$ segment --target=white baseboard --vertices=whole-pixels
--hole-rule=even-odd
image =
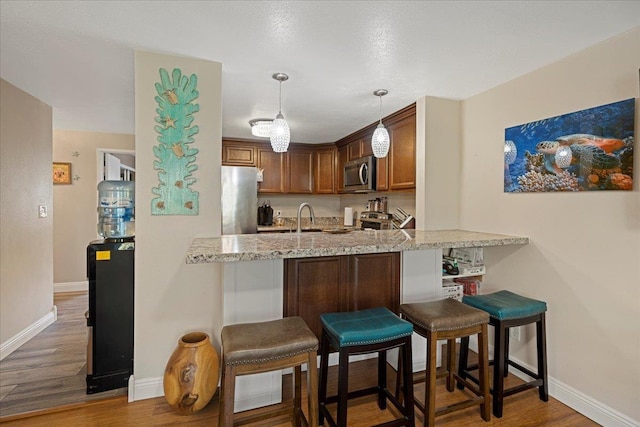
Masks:
[[[600,402],[592,398],[578,390],[548,375],[548,387],[549,395],[559,401],[597,423],[604,426],[611,427],[640,427],[640,422],[631,418]],[[511,367],[509,372],[526,381],[532,380],[532,378],[516,369]],[[510,356],[511,360],[534,372],[538,370],[534,367],[516,358]],[[477,337],[471,337],[469,347],[473,351],[477,352]],[[489,350],[490,358],[493,358],[494,347],[489,344]]]
[[[49,313],[44,316],[6,341],[0,344],[0,360],[2,360],[39,333],[57,320],[57,307],[54,305]]]
[[[157,377],[142,379],[135,379],[134,374],[129,378],[128,391],[128,401],[130,402],[152,398],[164,396],[163,377]]]
[[[61,293],[69,292],[73,292],[88,291],[88,281],[80,281],[76,282],[68,282],[54,283],[53,286],[54,294]]]

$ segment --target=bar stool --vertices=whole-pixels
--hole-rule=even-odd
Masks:
[[[319,401],[320,409],[320,424],[325,419],[330,426],[347,427],[347,403],[348,399],[374,394],[378,394],[378,407],[382,410],[386,409],[386,401],[389,400],[401,413],[403,417],[383,424],[385,426],[415,426],[412,388],[405,386],[406,399],[403,406],[387,389],[386,360],[386,351],[398,347],[401,355],[401,363],[406,366],[405,384],[410,380],[412,368],[411,337],[413,328],[411,324],[402,320],[387,308],[379,307],[360,311],[322,314],[321,319],[323,327],[320,351],[321,356]],[[349,356],[378,352],[378,385],[348,393]],[[336,396],[327,397],[327,379],[330,348],[339,351],[338,392]],[[337,423],[330,414],[327,405],[337,402]]]
[[[296,316],[267,322],[239,324],[225,326],[222,330],[223,368],[220,395],[219,426],[224,427],[245,424],[284,414],[292,414],[295,427],[299,427],[301,422],[312,427],[318,427],[317,374],[317,358],[318,340],[308,327],[302,318]],[[236,376],[259,373],[283,369],[294,367],[294,398],[292,402],[284,402],[266,407],[234,414],[235,381]],[[307,363],[308,423],[301,409],[301,365]]]
[[[488,312],[490,316],[489,324],[495,327],[494,360],[489,363],[494,364],[493,383],[493,414],[498,418],[502,417],[504,398],[513,394],[536,387],[539,387],[539,397],[543,402],[548,402],[548,390],[546,348],[545,314],[547,307],[545,302],[521,296],[509,291],[504,290],[492,294],[463,297],[463,303]],[[528,324],[536,322],[537,356],[538,373],[536,373],[509,359],[509,328]],[[504,390],[504,379],[508,374],[509,364],[535,379],[522,385],[512,387]],[[477,365],[467,366],[468,346],[468,338],[462,340],[459,370],[459,377],[475,380],[468,372],[475,369]],[[458,383],[458,388],[464,387]]]
[[[402,304],[400,308],[401,316],[413,324],[415,332],[427,339],[427,364],[425,377],[413,380],[412,384],[425,382],[425,399],[423,404],[416,399],[415,404],[424,413],[424,426],[434,426],[436,416],[466,408],[475,405],[480,405],[482,420],[490,421],[490,414],[489,405],[490,401],[488,371],[488,349],[487,326],[489,319],[488,313],[467,306],[456,300],[448,299],[417,303]],[[467,337],[478,334],[480,369],[480,379],[478,388],[459,376],[455,373],[456,338]],[[447,390],[453,393],[456,379],[463,382],[476,396],[461,402],[437,409],[435,404],[436,386],[436,378],[447,376]],[[447,358],[445,371],[436,372],[437,340],[447,340]]]

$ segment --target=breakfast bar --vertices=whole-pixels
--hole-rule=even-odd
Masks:
[[[289,315],[301,315],[317,334],[315,313],[326,311],[340,311],[365,308],[377,302],[397,311],[397,306],[402,303],[439,299],[442,282],[442,249],[449,248],[484,247],[527,244],[530,240],[526,237],[461,230],[422,231],[418,230],[370,230],[330,229],[322,232],[226,235],[217,238],[195,238],[186,256],[187,264],[221,263],[223,289],[220,307],[224,325],[273,320]],[[281,401],[281,373],[266,373],[238,378],[236,388],[236,410],[240,411]],[[414,371],[425,369],[425,346],[420,337],[414,337]],[[314,287],[322,287],[321,293],[314,293]],[[354,295],[362,299],[361,304],[354,300]],[[306,272],[307,276],[302,280],[297,279]]]

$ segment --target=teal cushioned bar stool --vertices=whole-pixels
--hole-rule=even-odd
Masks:
[[[319,400],[321,425],[325,419],[330,426],[347,426],[347,403],[348,399],[374,394],[378,394],[378,405],[381,410],[385,409],[387,399],[400,411],[402,417],[390,422],[384,423],[384,426],[415,426],[412,388],[405,386],[410,383],[412,368],[411,336],[413,331],[412,324],[403,320],[386,308],[380,307],[354,312],[328,313],[320,315],[323,327],[320,350],[321,359]],[[378,352],[378,382],[377,386],[355,391],[348,393],[349,355],[372,353]],[[406,397],[403,405],[387,390],[386,359],[386,350],[399,348],[405,374],[404,391]],[[338,395],[327,397],[328,362],[331,347],[339,352],[338,385]],[[335,421],[326,406],[337,402],[337,416]]]
[[[529,298],[504,290],[486,295],[468,296],[463,296],[463,303],[488,312],[490,316],[489,324],[494,326],[495,330],[494,349],[494,360],[489,363],[494,364],[492,395],[493,393],[493,415],[502,418],[504,398],[519,392],[533,388],[538,387],[539,391],[539,396],[542,401],[548,401],[548,390],[546,348],[545,314],[547,307],[545,302]],[[509,328],[530,324],[536,322],[537,356],[537,373],[532,371],[509,359]],[[509,365],[532,377],[532,381],[504,390],[504,379],[508,374]],[[459,377],[476,380],[470,375],[470,371],[476,369],[477,365],[467,366],[469,340],[462,338],[459,369]],[[458,388],[463,388],[462,384],[458,382]]]

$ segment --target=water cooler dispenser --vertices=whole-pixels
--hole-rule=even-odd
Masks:
[[[134,302],[134,258],[135,248],[134,237],[135,211],[134,182],[126,181],[103,181],[98,186],[99,199],[97,232],[104,239],[91,242],[87,248],[87,273],[89,284],[89,310],[86,315],[89,339],[87,349],[87,394],[95,393],[127,386],[129,378],[133,373],[133,324]]]

